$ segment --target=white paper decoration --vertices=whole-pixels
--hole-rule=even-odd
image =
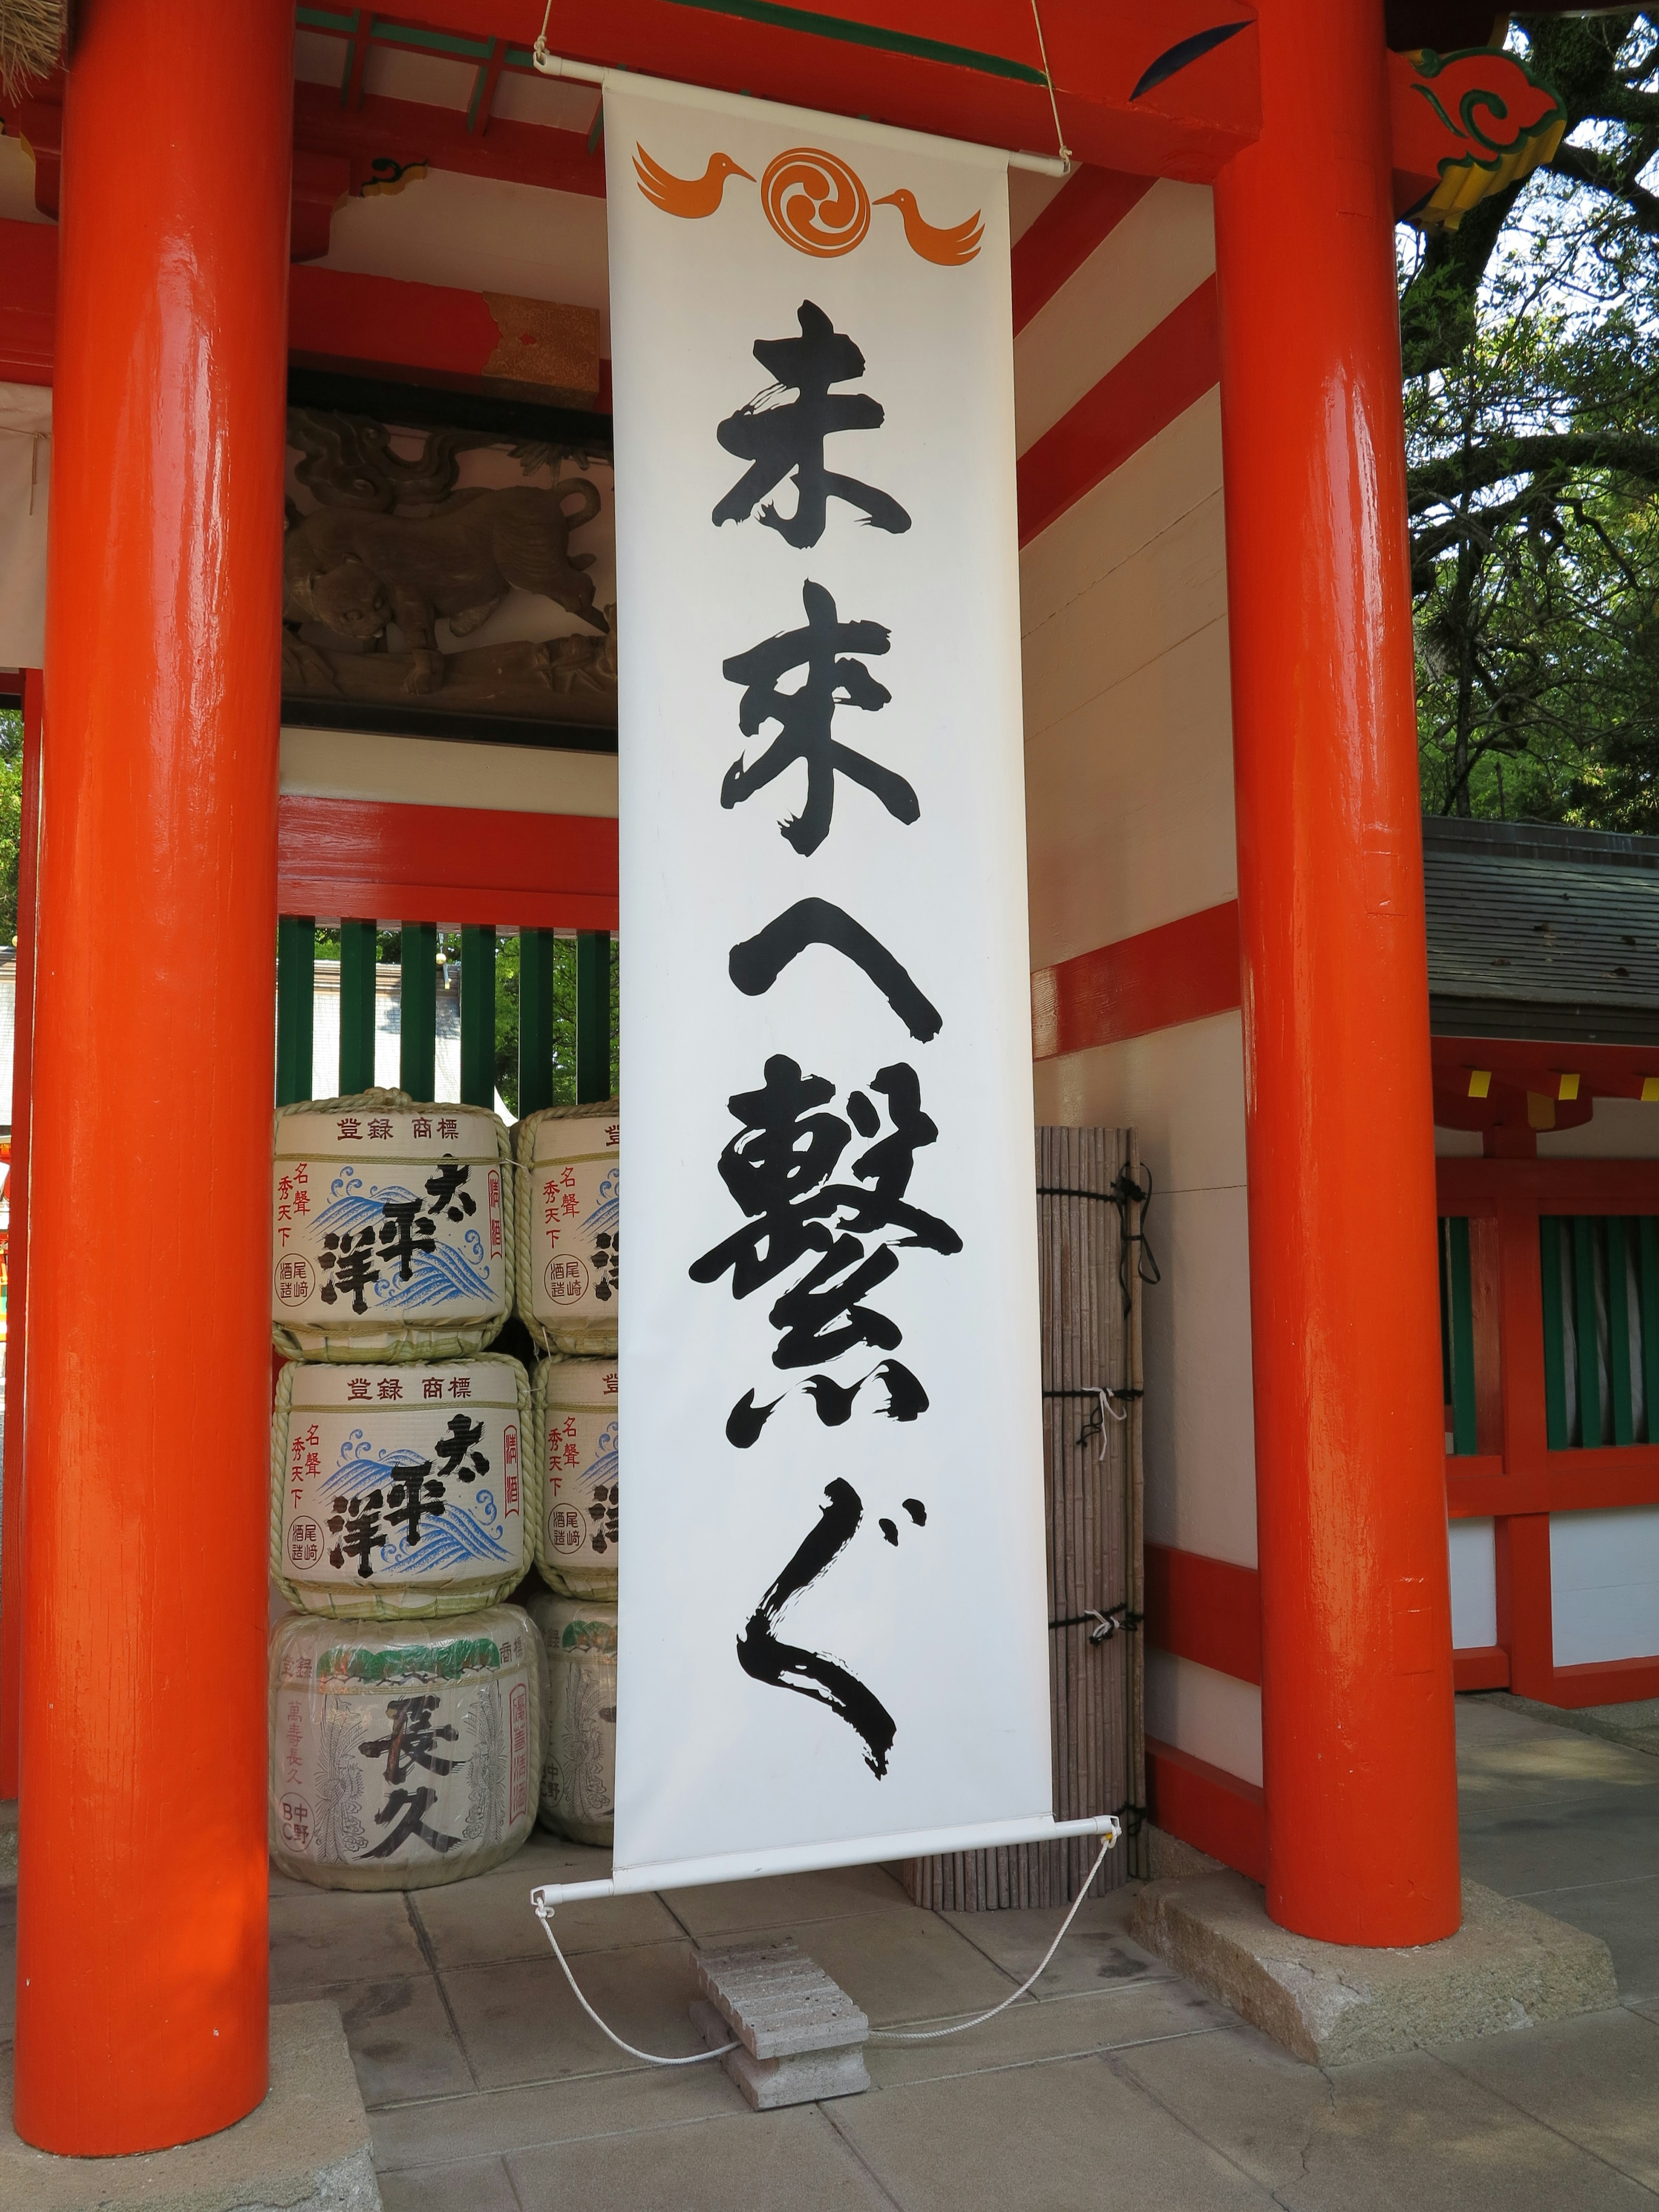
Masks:
[[[527,1836],[538,1805],[544,1723],[543,1653],[538,1632],[520,1608],[499,1606],[442,1623],[355,1624],[290,1614],[273,1632],[270,1656],[270,1850],[283,1871],[322,1887],[353,1890],[409,1889],[443,1884],[486,1871],[508,1857]]]
[[[548,1671],[547,1721],[540,1796],[540,1815],[544,1824],[577,1842],[610,1848],[613,1840],[617,1688],[617,1610],[615,1606],[537,1593],[526,1601],[546,1650]]]
[[[521,1202],[519,1217],[518,1311],[540,1348],[568,1354],[616,1355],[619,1263],[619,1103],[614,1099],[604,1103],[546,1109],[516,1125]]]
[[[285,1598],[300,1609],[344,1618],[434,1617],[478,1610],[509,1595],[530,1567],[541,1519],[539,1462],[534,1446],[528,1379],[517,1359],[485,1352],[464,1362],[373,1365],[289,1363],[279,1376],[272,1428],[271,1571]]]
[[[333,1100],[305,1102],[277,1109],[275,1121],[273,1332],[277,1348],[290,1357],[343,1361],[416,1359],[481,1352],[495,1339],[512,1306],[514,1281],[514,1212],[510,1150],[506,1128],[492,1112],[465,1105],[416,1104],[400,1091],[376,1090]]]
[[[620,1510],[618,1465],[618,1369],[616,1358],[555,1358],[538,1363],[532,1384],[534,1452],[543,1500],[535,1548],[536,1564],[550,1589],[564,1596],[617,1600]]]

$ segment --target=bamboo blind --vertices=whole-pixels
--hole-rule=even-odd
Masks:
[[[1133,1131],[1050,1127],[1036,1131],[1054,1817],[1061,1819],[1124,1809],[1125,1840],[1108,1856],[1093,1890],[1101,1895],[1137,1873],[1145,1786],[1142,1644],[1138,1620],[1143,1610],[1140,1282],[1140,1205],[1123,1194],[1142,1182]],[[1072,1900],[1099,1847],[1086,1836],[1040,1844],[910,1860],[904,1867],[906,1889],[919,1905],[957,1911],[1048,1906]],[[1126,1611],[1131,1625],[1091,1643],[1090,1614],[1107,1615],[1115,1607]],[[1103,1425],[1097,1386],[1135,1393],[1119,1401]]]

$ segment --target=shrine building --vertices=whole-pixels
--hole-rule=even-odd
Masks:
[[[1140,1216],[1145,1559],[1120,1624],[1144,1655],[1144,1768],[1133,1816],[1249,1875],[1282,1928],[1331,1942],[1399,1948],[1449,1936],[1460,1920],[1454,1694],[1495,1687],[1569,1708],[1659,1696],[1659,1048],[1653,860],[1637,840],[1420,817],[1395,225],[1443,223],[1554,152],[1563,118],[1473,0],[621,0],[589,11],[536,0],[423,0],[406,13],[247,0],[79,0],[65,63],[0,106],[0,687],[24,712],[0,1603],[0,1798],[17,1800],[20,1863],[15,2127],[29,2144],[82,2156],[156,2149],[231,2126],[266,2094],[270,1103],[398,1083],[414,1097],[496,1104],[496,946],[520,945],[521,1113],[551,1103],[538,963],[577,938],[579,1097],[610,1095],[612,945],[627,994],[615,643],[630,620],[613,550],[550,559],[536,623],[471,608],[426,647],[402,599],[403,647],[386,651],[386,614],[283,577],[284,533],[475,486],[509,489],[551,453],[569,540],[609,512],[613,366],[600,79],[607,69],[1010,151],[1011,276],[1035,1121],[1134,1132],[1151,1196]]]

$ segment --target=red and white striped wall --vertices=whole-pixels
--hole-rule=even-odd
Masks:
[[[1208,188],[1083,171],[1018,230],[1014,283],[1036,1091],[1039,1121],[1134,1126],[1156,1188],[1148,1230],[1164,1279],[1146,1299],[1147,1621],[1146,1719],[1152,1816],[1163,1826],[1260,1877],[1265,1863],[1243,1093],[1213,237]]]

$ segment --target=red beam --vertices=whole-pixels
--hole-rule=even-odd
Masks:
[[[1553,1668],[1550,1687],[1542,1700],[1565,1710],[1581,1710],[1589,1706],[1659,1698],[1659,1655]]]
[[[327,86],[302,82],[295,85],[295,144],[301,149],[346,158],[350,166],[351,187],[358,191],[374,179],[374,161],[389,161],[400,168],[416,162],[435,168],[602,198],[605,189],[603,150],[588,146],[586,134],[489,116],[487,128],[469,129],[465,112],[375,94],[343,106],[338,94]],[[493,100],[494,82],[486,89]]]
[[[1150,1735],[1146,1740],[1149,1817],[1157,1826],[1261,1883],[1267,1880],[1267,1839],[1265,1797],[1261,1789]]]
[[[1577,1073],[1580,1077],[1580,1097],[1639,1097],[1644,1078],[1659,1076],[1659,1045],[1589,1044],[1559,1042],[1436,1036],[1431,1039],[1431,1057],[1437,1080],[1453,1079],[1479,1069],[1555,1097],[1561,1073]]]
[[[1005,0],[817,0],[799,10],[799,27],[750,20],[734,6],[676,4],[676,0],[612,0],[550,32],[550,41],[573,58],[683,82],[1000,146],[1053,151],[1054,131],[1031,12]],[[1206,182],[1258,131],[1257,40],[1247,0],[1047,0],[1042,19],[1066,141],[1082,161]],[[503,35],[516,47],[528,47],[542,26],[543,0],[421,0],[423,22],[478,40]],[[1139,96],[1130,97],[1146,68],[1194,33],[1243,21],[1249,27]],[[823,36],[813,27],[827,18],[841,18],[854,36]],[[956,52],[958,60],[914,50],[916,40]],[[998,63],[1014,63],[1022,77],[999,73]]]
[[[0,379],[43,386],[52,383],[55,340],[58,238],[56,225],[0,220]]]
[[[1148,1643],[1247,1683],[1260,1685],[1261,1679],[1261,1632],[1259,1577],[1255,1569],[1149,1541],[1145,1547],[1146,1632]]]
[[[313,360],[469,381],[495,375],[512,389],[513,348],[482,293],[297,264],[289,274],[289,342],[292,353]],[[58,235],[55,226],[0,220],[0,378],[35,384],[52,381]],[[603,380],[592,397],[604,398]],[[526,397],[539,388],[525,385]]]
[[[1143,1035],[1232,1010],[1240,1005],[1237,902],[1229,902],[1032,973],[1034,1059],[1045,1060]]]
[[[1527,1213],[1659,1212],[1659,1160],[1547,1159],[1485,1159],[1444,1158],[1436,1161],[1437,1201],[1442,1214],[1494,1214],[1503,1208]]]
[[[1510,1683],[1509,1654],[1501,1646],[1455,1649],[1453,1656],[1454,1688],[1460,1692],[1509,1688]]]
[[[501,340],[501,330],[481,295],[450,288],[300,265],[290,272],[289,340],[292,354],[314,362],[372,364],[381,368],[400,368],[427,374],[479,378]]]
[[[1012,257],[1013,328],[1017,335],[1151,189],[1155,179],[1101,168],[1082,167],[1074,173],[1013,246]]]
[[[1218,382],[1219,363],[1216,279],[1212,276],[1115,366],[1022,456],[1018,465],[1019,542],[1024,545]]]
[[[278,809],[278,912],[285,914],[613,931],[617,921],[617,826],[614,818],[392,804],[284,795]]]

